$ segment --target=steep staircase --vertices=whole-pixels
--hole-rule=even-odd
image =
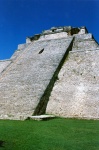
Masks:
[[[46,105],[45,103],[47,103],[48,97],[50,93],[49,89],[50,90],[53,81],[53,85],[54,83],[53,75],[55,79],[55,77],[60,68],[60,66],[64,61],[64,55],[66,58],[67,50],[68,52],[73,39],[73,37],[69,37],[71,38],[56,39],[39,41],[40,40],[36,41],[33,42],[20,53],[12,62],[1,74],[0,79],[0,118],[7,119],[24,119],[33,114],[40,114],[44,113]],[[47,93],[46,91],[47,87],[48,88]],[[43,103],[43,106],[42,105],[41,103]]]

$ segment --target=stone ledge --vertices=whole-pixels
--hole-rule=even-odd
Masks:
[[[55,118],[55,116],[53,115],[40,115],[38,116],[30,116],[26,119],[29,120],[27,119],[32,120],[37,120],[38,121],[43,120],[47,120]]]
[[[88,34],[74,34],[73,36],[75,37],[75,41],[83,40],[92,39],[92,37],[93,37],[91,33],[86,33]]]
[[[0,60],[0,62],[12,61],[10,60],[12,59],[3,59],[5,60]]]
[[[27,47],[30,43],[25,43],[23,44],[19,44],[18,46],[18,50],[21,50]]]
[[[69,51],[69,53],[73,53],[80,52],[93,51],[99,51],[99,48],[92,48],[94,49],[88,48],[90,49],[87,48],[85,49],[81,49],[83,50],[79,49],[75,50],[77,49],[75,49],[71,51]]]
[[[65,36],[67,37],[63,36],[65,37],[60,37],[56,38],[58,37],[52,38],[43,38],[43,37],[38,40],[38,41],[42,42],[45,41],[49,42],[47,41],[56,40],[63,39],[70,40],[70,38],[74,37],[72,36]]]

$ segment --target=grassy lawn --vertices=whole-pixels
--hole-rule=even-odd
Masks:
[[[0,150],[99,150],[99,121],[89,120],[82,120],[70,119],[66,119],[56,118],[58,119],[54,119],[47,121],[32,121],[28,120],[24,121],[16,121],[4,120],[0,120],[0,140],[5,141],[4,143],[4,147],[0,147]]]

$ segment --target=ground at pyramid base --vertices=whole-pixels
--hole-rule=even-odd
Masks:
[[[0,119],[5,119],[24,120],[31,116],[37,116],[46,114],[63,117],[70,118],[95,119],[99,119],[99,67],[98,63],[99,55],[99,45],[95,40],[92,34],[87,31],[86,27],[77,27],[66,26],[62,27],[52,27],[51,29],[43,31],[41,34],[37,34],[33,36],[26,38],[26,44],[19,44],[17,49],[10,59],[0,61]]]

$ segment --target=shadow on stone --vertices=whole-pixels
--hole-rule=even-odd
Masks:
[[[64,63],[64,62],[68,56],[70,50],[71,52],[72,49],[74,38],[73,38],[64,55],[57,68],[55,72],[54,73],[54,74],[47,87],[45,91],[40,100],[40,101],[37,106],[33,114],[33,116],[45,114],[46,110],[47,104],[49,100],[50,95],[55,83],[58,79],[58,74]]]

